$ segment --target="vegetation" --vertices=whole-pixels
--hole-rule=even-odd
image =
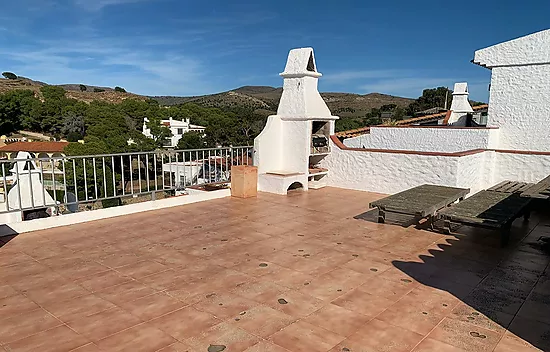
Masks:
[[[100,88],[94,88],[94,90],[92,90],[96,93],[101,92],[105,92],[105,90]]]
[[[18,76],[11,72],[3,72],[2,74],[6,79],[10,79],[13,80],[18,79]]]
[[[185,133],[179,141],[177,145],[176,149],[180,150],[193,149],[200,149],[205,147],[206,143],[203,138],[202,134],[194,132],[187,132],[189,133]]]
[[[409,115],[414,115],[414,113],[436,107],[440,107],[442,108],[446,106],[448,109],[451,105],[452,99],[452,95],[453,91],[445,87],[438,87],[436,88],[423,90],[422,96],[417,99],[409,105],[408,110]]]
[[[231,92],[192,98],[184,98],[185,103],[162,108],[157,100],[141,97],[121,99],[114,103],[90,99],[81,101],[71,97],[79,97],[61,87],[45,85],[33,90],[17,89],[0,94],[0,134],[9,134],[21,129],[49,134],[57,139],[64,138],[70,141],[84,140],[85,144],[71,144],[66,151],[74,155],[144,151],[162,147],[165,139],[171,135],[169,130],[159,122],[170,117],[177,120],[189,118],[193,124],[205,126],[205,135],[187,134],[180,142],[180,149],[251,144],[264,127],[267,115],[274,113],[282,89],[269,87],[243,87]],[[336,123],[336,132],[401,120],[425,109],[445,105],[445,96],[449,106],[453,92],[443,87],[424,90],[423,95],[417,99],[413,100],[374,93],[366,95],[339,93],[322,93],[333,113],[342,117]],[[147,125],[153,135],[152,139],[146,138],[141,132],[145,117],[148,121]],[[82,84],[74,86],[73,90],[92,91]],[[122,93],[125,88],[115,87],[113,95]],[[105,91],[94,86],[93,92]]]
[[[180,143],[189,145],[185,148],[215,147],[222,145],[242,145],[252,143],[254,138],[263,128],[266,118],[250,109],[236,107],[229,109],[207,108],[191,103],[165,108],[161,107],[157,101],[150,99],[146,101],[127,99],[117,104],[93,100],[90,104],[67,97],[63,88],[56,86],[44,86],[39,89],[44,101],[40,101],[32,90],[13,90],[0,95],[0,134],[9,134],[21,129],[53,135],[56,139],[64,138],[72,142],[84,139],[84,144],[73,143],[68,146],[66,152],[70,155],[82,155],[142,151],[148,151],[162,147],[165,139],[171,136],[170,130],[161,124],[161,120],[170,117],[181,120],[189,117],[193,124],[205,126],[205,136],[190,134]],[[148,125],[153,135],[152,139],[145,137],[141,132],[145,117],[149,120]]]
[[[382,123],[393,124],[397,121],[413,116],[417,116],[419,112],[432,108],[445,106],[445,99],[447,99],[447,107],[450,107],[452,99],[452,91],[445,87],[436,87],[438,88],[425,89],[421,97],[413,101],[407,106],[401,106],[397,104],[387,104],[383,105],[379,108],[372,108],[370,112],[361,117],[343,117],[339,120],[337,120],[335,130],[339,132],[368,126],[377,125]],[[341,112],[350,112],[349,108],[343,108]],[[473,102],[473,105],[478,104],[477,102]]]
[[[117,86],[113,89],[117,92],[126,93],[126,90],[124,88]]]

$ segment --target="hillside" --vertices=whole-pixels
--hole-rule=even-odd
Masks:
[[[276,111],[282,92],[282,88],[277,88],[265,86],[245,86],[234,90],[210,95],[187,97],[173,97],[167,96],[151,97],[158,101],[162,105],[175,105],[190,102],[210,107],[217,107],[221,108],[239,106],[244,106],[272,113]],[[348,93],[334,93],[321,93],[321,95],[331,110],[333,114],[345,117],[365,116],[373,108],[379,108],[384,105],[391,104],[395,104],[401,107],[408,106],[414,99],[399,97],[377,93],[372,93],[363,95]]]
[[[66,97],[89,103],[95,100],[104,101],[112,103],[119,103],[126,99],[131,98],[141,100],[145,100],[149,98],[131,93],[125,93],[115,92],[112,88],[91,86],[87,85],[87,91],[81,92],[79,84],[67,84],[65,85],[58,85],[66,90]],[[39,89],[47,84],[45,83],[22,77],[14,80],[0,78],[0,94],[11,90],[22,89],[32,90],[39,99],[43,98]],[[94,88],[103,89],[103,92],[94,92]]]
[[[144,100],[151,98],[157,100],[161,105],[168,106],[190,102],[207,107],[230,108],[241,107],[254,109],[266,116],[276,112],[282,92],[282,87],[256,86],[245,86],[230,91],[208,95],[183,97],[164,96],[148,97],[130,93],[115,92],[113,88],[86,85],[86,91],[80,91],[80,84],[64,84],[59,86],[66,90],[66,97],[89,103],[95,100],[117,103],[129,98]],[[363,95],[348,93],[331,93],[320,93],[333,113],[342,117],[363,117],[374,108],[379,108],[384,105],[393,104],[404,107],[411,103],[411,99],[376,93]],[[34,91],[36,96],[42,100],[40,89],[46,83],[23,77],[14,80],[0,79],[0,93],[16,89],[28,89]],[[94,93],[94,89],[99,89],[104,91]]]

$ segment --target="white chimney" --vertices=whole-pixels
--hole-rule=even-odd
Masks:
[[[259,179],[258,190],[266,192],[285,194],[290,186],[300,185],[304,190],[308,190],[309,166],[316,163],[329,153],[329,136],[334,133],[334,121],[339,118],[332,115],[318,91],[318,78],[322,76],[316,69],[314,53],[312,48],[292,49],[289,54],[284,72],[280,74],[283,78],[283,91],[276,115],[269,116],[266,126],[260,135],[255,139],[254,148],[254,163],[258,168]],[[314,140],[317,147],[312,144]]]
[[[451,107],[451,115],[448,121],[448,125],[462,126],[466,126],[467,115],[473,113],[473,110],[469,102],[468,97],[469,96],[468,87],[467,83],[455,83],[454,87],[453,96]]]

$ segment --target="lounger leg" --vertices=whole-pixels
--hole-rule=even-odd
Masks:
[[[444,231],[447,235],[451,235],[452,234],[451,231],[451,224],[450,220],[444,220]]]
[[[501,230],[501,245],[502,247],[506,247],[508,244],[510,239],[511,225],[512,224],[505,224]]]
[[[531,212],[530,210],[527,210],[524,215],[524,222],[528,222],[530,218]]]
[[[430,215],[428,219],[430,229],[433,231],[434,231],[434,227],[435,217],[434,215]]]
[[[378,223],[384,224],[385,222],[385,211],[383,209],[379,209],[378,212]]]

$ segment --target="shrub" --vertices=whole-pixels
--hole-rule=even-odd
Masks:
[[[18,79],[18,76],[11,72],[3,72],[2,74],[5,78],[15,80],[13,79]]]
[[[117,86],[113,89],[117,92],[126,93],[126,90],[124,88]]]
[[[70,142],[78,142],[82,137],[79,133],[75,132],[69,132],[67,136],[67,140]]]

